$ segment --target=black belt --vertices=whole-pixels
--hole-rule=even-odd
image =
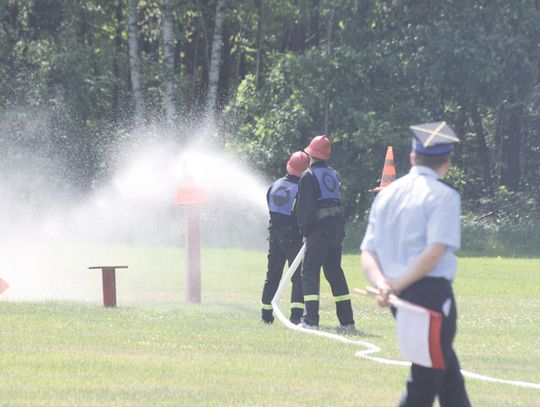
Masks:
[[[297,225],[293,224],[294,225],[282,224],[271,224],[269,228],[270,229],[274,231],[278,231],[280,232],[287,231],[297,233],[299,233],[299,229]]]
[[[319,208],[316,214],[318,222],[319,221],[328,217],[335,217],[342,214],[344,212],[343,211],[342,207],[336,206],[335,207]]]

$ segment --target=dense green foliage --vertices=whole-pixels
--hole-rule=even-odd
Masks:
[[[240,86],[234,112],[241,117],[238,129],[241,137],[233,137],[232,143],[249,152],[264,169],[277,175],[275,163],[292,149],[302,148],[310,136],[328,131],[334,141],[332,163],[340,170],[345,184],[346,203],[349,214],[361,213],[370,199],[367,190],[375,186],[387,144],[395,145],[399,173],[407,171],[410,146],[408,124],[446,119],[464,140],[454,156],[458,168],[449,177],[463,191],[468,209],[483,214],[494,210],[489,203],[497,204],[497,191],[523,191],[537,203],[540,165],[540,99],[539,86],[540,49],[536,39],[540,33],[537,22],[540,15],[533,2],[475,2],[461,1],[443,2],[415,1],[393,7],[384,2],[342,2],[335,7],[335,25],[325,27],[334,33],[323,45],[307,47],[303,52],[286,51],[272,55],[270,68],[263,85],[257,88],[251,75]],[[528,210],[537,213],[534,203]]]
[[[462,0],[435,2],[428,0],[257,0],[226,0],[218,89],[219,140],[270,177],[279,176],[291,151],[303,148],[312,136],[328,132],[334,143],[331,164],[341,173],[347,219],[362,222],[374,194],[367,191],[377,185],[387,144],[394,145],[399,176],[408,171],[409,124],[446,119],[463,140],[454,157],[456,167],[448,177],[463,193],[465,213],[476,231],[530,228],[539,216],[540,186],[540,13],[538,1]],[[0,5],[0,146],[7,154],[14,143],[29,146],[67,164],[67,175],[86,188],[106,167],[107,150],[133,126],[134,103],[128,54],[127,0],[102,1],[60,0],[4,0]],[[175,33],[173,78],[165,75],[163,37],[163,2],[159,0],[138,0],[138,45],[147,125],[164,121],[165,81],[173,79],[178,128],[205,118],[216,1],[170,0]]]

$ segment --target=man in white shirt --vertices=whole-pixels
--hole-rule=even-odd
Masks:
[[[378,194],[371,208],[367,230],[361,246],[362,253],[361,258],[364,271],[370,282],[379,289],[378,303],[384,307],[389,306],[388,298],[391,294],[444,315],[440,339],[445,369],[438,369],[412,364],[406,390],[399,405],[419,407],[432,406],[437,395],[441,407],[466,407],[470,406],[458,360],[452,346],[456,331],[457,314],[451,283],[455,277],[457,262],[454,254],[460,247],[460,197],[458,192],[440,180],[448,171],[451,163],[452,144],[460,141],[445,122],[410,126],[414,134],[412,153],[410,157],[412,166],[409,174],[395,181]]]

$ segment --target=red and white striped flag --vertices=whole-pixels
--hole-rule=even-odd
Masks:
[[[9,288],[9,284],[2,279],[0,277],[0,294],[1,294],[6,290]]]
[[[403,358],[410,361],[415,364],[435,369],[446,369],[442,351],[441,342],[441,330],[443,318],[442,314],[400,299],[393,304],[397,310],[397,334],[400,348],[400,352]]]

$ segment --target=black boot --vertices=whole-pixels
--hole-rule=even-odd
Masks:
[[[291,308],[291,312],[290,321],[295,325],[297,325],[301,323],[302,321],[302,317],[304,310],[301,308]]]
[[[272,310],[269,310],[263,309],[261,315],[261,321],[267,324],[272,324],[274,320],[273,314]]]

